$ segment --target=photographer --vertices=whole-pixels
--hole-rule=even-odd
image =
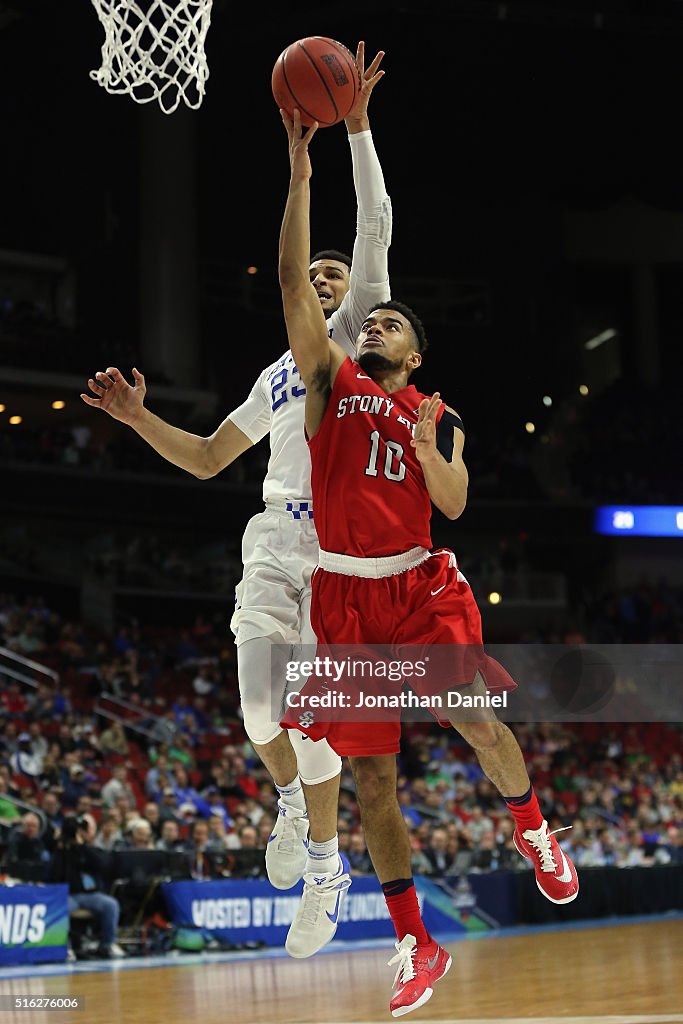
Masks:
[[[69,885],[69,912],[79,909],[87,909],[95,915],[98,921],[100,932],[99,954],[104,958],[111,959],[126,956],[123,950],[116,942],[116,938],[120,909],[117,900],[105,892],[103,877],[107,854],[91,845],[96,833],[95,823],[91,816],[86,815],[78,818],[74,816],[65,817],[59,842],[51,860],[51,881]]]
[[[41,822],[39,816],[31,811],[22,816],[20,827],[13,830],[10,834],[6,852],[5,867],[8,873],[16,878],[26,881],[44,881],[50,858],[50,854],[41,835]]]

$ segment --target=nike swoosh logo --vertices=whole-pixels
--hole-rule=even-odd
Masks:
[[[326,915],[331,922],[336,924],[338,920],[340,901],[342,893],[339,890],[337,897],[335,906],[334,911],[332,914],[326,911]]]
[[[563,875],[557,876],[557,880],[562,883],[567,883],[572,880],[572,876],[571,869],[563,852],[560,850],[564,867]]]
[[[369,377],[360,373],[358,373],[357,376],[358,379],[370,379]]]
[[[444,589],[446,585],[444,585],[439,588],[431,591],[431,596],[435,596],[439,593]]]
[[[438,951],[431,960],[428,959],[427,963],[429,970],[433,970],[438,960],[439,956],[439,951]]]

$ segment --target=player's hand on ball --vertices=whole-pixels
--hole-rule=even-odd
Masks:
[[[308,150],[309,144],[318,128],[317,121],[304,133],[302,127],[300,111],[296,107],[293,112],[293,119],[288,118],[287,112],[280,108],[280,113],[288,135],[289,143],[290,162],[292,177],[301,176],[310,179],[312,171]]]
[[[436,444],[436,417],[441,404],[440,393],[436,392],[430,399],[425,399],[420,403],[414,436],[410,445],[415,448],[416,456],[421,463],[431,461],[438,457],[439,453]]]
[[[94,396],[82,393],[80,397],[88,405],[106,412],[115,419],[130,425],[142,409],[146,392],[145,378],[137,369],[133,368],[134,386],[129,385],[117,367],[108,367],[106,372],[98,371],[93,378],[88,379],[88,385]]]
[[[379,70],[380,63],[385,55],[385,51],[379,51],[369,67],[365,70],[365,41],[359,41],[355,60],[359,70],[361,82],[361,89],[357,100],[352,110],[345,118],[345,122],[348,129],[363,130],[366,126],[368,104],[371,94],[376,85],[385,74],[385,70]]]

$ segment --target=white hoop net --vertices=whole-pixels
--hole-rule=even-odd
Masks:
[[[198,109],[202,102],[209,73],[204,46],[210,22],[213,0],[102,0],[91,0],[105,31],[105,40],[101,50],[102,62],[100,69],[89,72],[90,76],[110,94],[128,93],[136,103],[146,103],[157,100],[163,112],[169,114],[176,110],[182,100],[190,109]]]

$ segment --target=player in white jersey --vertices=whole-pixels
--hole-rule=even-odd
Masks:
[[[171,426],[143,406],[146,389],[143,375],[133,368],[134,386],[130,386],[116,366],[98,372],[87,382],[93,395],[80,395],[84,402],[129,425],[167,460],[201,479],[213,477],[269,432],[271,453],[263,488],[265,511],[250,519],[242,539],[243,577],[237,588],[236,606],[231,625],[236,637],[240,694],[245,731],[278,788],[278,818],[266,851],[267,876],[276,888],[291,889],[304,875],[321,894],[328,889],[343,896],[350,883],[347,862],[339,855],[336,833],[341,760],[325,740],[314,742],[281,728],[286,687],[285,666],[300,645],[316,643],[310,624],[311,574],[317,562],[318,546],[310,488],[310,459],[304,435],[304,389],[289,349],[261,373],[245,402],[229,414],[213,435],[205,439]],[[328,322],[330,337],[351,354],[362,323],[372,305],[389,300],[388,253],[391,237],[391,205],[371,135],[367,111],[369,96],[384,72],[378,69],[384,54],[381,50],[366,70],[364,66],[364,45],[361,41],[356,54],[363,84],[358,104],[346,119],[357,200],[357,230],[352,259],[333,249],[316,254],[309,273]],[[338,923],[321,912],[312,921],[308,899],[306,915],[299,914],[288,934],[287,949],[294,956],[309,956],[332,938]]]

